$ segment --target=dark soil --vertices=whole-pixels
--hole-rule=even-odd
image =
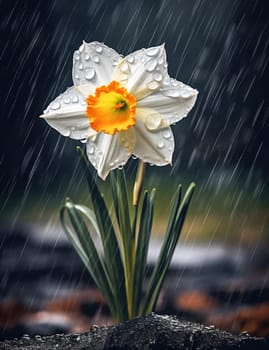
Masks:
[[[38,337],[32,338],[25,336],[19,340],[7,341],[0,344],[0,350],[38,350],[46,349],[55,350],[64,349],[83,350],[90,349],[94,350],[109,349],[156,349],[199,350],[216,349],[214,350],[235,349],[247,350],[254,349],[268,349],[269,345],[266,339],[258,338],[253,338],[246,334],[236,336],[224,331],[221,331],[211,326],[205,326],[188,322],[184,322],[172,317],[153,314],[147,317],[135,319],[116,326],[106,327],[93,327],[89,332],[81,334],[65,335],[56,335],[48,337]]]

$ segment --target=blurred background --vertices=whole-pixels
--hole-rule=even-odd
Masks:
[[[153,242],[148,263],[153,265],[159,250],[159,240],[164,231],[170,202],[176,185],[181,182],[185,188],[192,180],[198,185],[165,288],[158,308],[159,312],[174,313],[183,318],[216,325],[236,333],[246,330],[255,335],[269,335],[269,330],[268,177],[269,122],[268,81],[269,13],[267,0],[85,0],[68,2],[63,0],[10,1],[0,0],[0,34],[1,118],[0,189],[1,193],[0,228],[0,318],[1,340],[28,333],[32,335],[87,330],[92,323],[107,324],[111,321],[102,297],[94,288],[78,257],[66,241],[59,224],[58,210],[67,195],[76,202],[86,203],[88,199],[86,185],[79,167],[75,148],[78,142],[62,137],[38,117],[51,101],[72,84],[71,74],[73,53],[84,41],[101,41],[124,55],[141,48],[165,43],[169,75],[199,90],[197,103],[187,118],[173,127],[176,143],[172,167],[148,167],[145,187],[158,189]],[[127,178],[133,180],[137,161],[131,159],[126,166]],[[105,193],[109,193],[109,184],[101,184]]]

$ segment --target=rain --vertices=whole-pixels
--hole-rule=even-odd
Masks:
[[[172,126],[176,146],[172,166],[158,167],[148,165],[146,172],[145,188],[157,188],[152,241],[148,258],[149,270],[156,263],[172,197],[178,183],[182,183],[184,190],[192,180],[197,184],[194,196],[157,309],[158,313],[172,313],[183,319],[211,324],[238,334],[245,330],[256,336],[269,336],[269,257],[268,176],[269,166],[268,151],[269,111],[267,82],[269,69],[269,6],[263,0],[136,0],[84,0],[75,2],[60,0],[14,1],[0,0],[1,142],[0,165],[1,208],[0,213],[0,340],[11,339],[25,334],[38,335],[86,331],[91,324],[111,324],[111,319],[103,298],[94,287],[92,279],[67,240],[60,225],[59,210],[67,196],[75,202],[86,204],[89,198],[86,182],[79,164],[76,146],[86,147],[83,143],[60,135],[38,117],[56,97],[73,85],[72,76],[73,53],[84,42],[101,41],[124,56],[138,49],[165,44],[169,75],[199,90],[197,102],[188,117]],[[138,161],[134,157],[124,166],[129,186],[133,182]],[[109,202],[111,198],[109,185],[99,180],[100,185]],[[252,313],[256,307],[268,315],[262,319]],[[248,315],[244,321],[239,321],[240,312]]]

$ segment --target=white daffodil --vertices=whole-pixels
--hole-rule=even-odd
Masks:
[[[169,125],[175,123],[184,118],[194,105],[198,91],[169,77],[167,70],[166,54],[164,45],[138,50],[124,58],[115,51],[102,43],[97,42],[87,43],[83,42],[78,51],[75,51],[73,58],[73,70],[72,74],[74,85],[50,103],[42,116],[50,125],[63,135],[86,142],[87,156],[101,178],[105,179],[111,170],[124,165],[132,154],[146,162],[161,166],[171,163],[174,149],[174,138]]]

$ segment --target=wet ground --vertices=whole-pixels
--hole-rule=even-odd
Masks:
[[[18,227],[12,230],[2,228],[0,244],[0,340],[11,339],[25,334],[36,335],[45,335],[58,333],[85,332],[94,324],[112,324],[108,309],[100,292],[96,289],[75,252],[59,232],[53,237],[46,235],[44,227]],[[179,244],[174,256],[169,274],[165,282],[157,308],[158,313],[176,314],[180,319],[210,324],[237,334],[246,331],[255,336],[269,336],[269,255],[267,247],[253,249],[219,245],[185,245]],[[159,240],[154,240],[150,248],[148,273],[150,273],[158,255],[160,245]]]

